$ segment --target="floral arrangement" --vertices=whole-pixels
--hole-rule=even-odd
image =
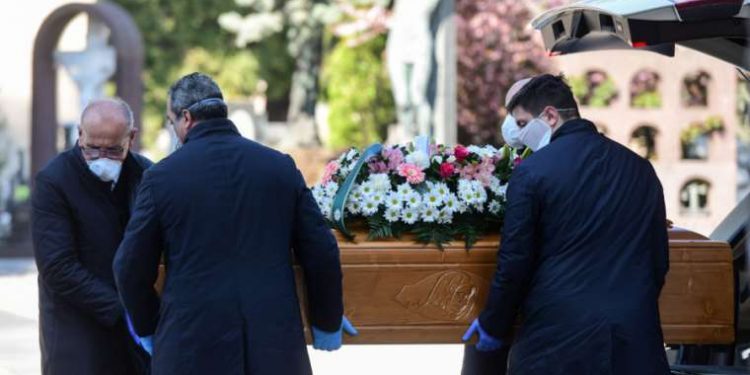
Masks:
[[[519,155],[517,151],[506,145],[499,149],[492,146],[460,146],[450,147],[432,144],[419,147],[414,142],[408,145],[397,145],[386,147],[363,164],[354,181],[344,208],[344,220],[348,223],[366,224],[369,230],[368,239],[397,238],[406,233],[414,234],[418,243],[433,243],[442,249],[443,245],[458,238],[463,240],[467,250],[484,234],[498,231],[502,223],[506,199],[507,184],[512,171],[528,154]],[[333,226],[333,207],[335,196],[361,157],[361,153],[356,149],[351,149],[326,165],[321,183],[312,187],[312,192],[322,212]]]
[[[618,96],[618,90],[615,81],[604,72],[599,70],[592,70],[581,76],[573,76],[568,79],[575,96],[581,105],[599,108],[608,107]]]

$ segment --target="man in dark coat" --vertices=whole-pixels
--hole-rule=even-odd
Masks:
[[[209,76],[193,73],[180,79],[170,88],[167,116],[183,146],[146,172],[139,190],[135,211],[115,259],[114,268],[121,298],[132,316],[135,329],[140,336],[154,335],[152,373],[156,375],[191,374],[311,374],[311,369],[305,344],[292,260],[292,248],[304,272],[309,313],[316,348],[335,351],[341,344],[341,327],[354,331],[343,316],[342,277],[337,244],[301,175],[290,157],[241,137],[232,122],[227,119],[227,108],[219,88]],[[160,301],[152,286],[157,278],[157,268],[162,257],[166,268],[166,279]]]
[[[111,264],[128,222],[137,186],[145,169],[151,164],[148,160],[130,151],[135,134],[132,113],[126,103],[116,100],[99,100],[88,105],[81,116],[80,136],[78,145],[56,157],[36,177],[32,202],[34,251],[39,273],[40,338],[43,373],[67,375],[137,374],[146,372],[148,361],[146,353],[137,347],[127,331],[123,307],[117,295]]]
[[[530,80],[511,101],[509,108],[518,125],[520,141],[537,151],[514,171],[508,190],[508,202],[497,268],[485,309],[466,334],[479,334],[478,350],[497,349],[510,342],[513,326],[520,311],[521,325],[515,334],[509,360],[509,374],[642,374],[669,374],[659,316],[658,299],[668,268],[668,240],[662,187],[650,163],[619,144],[599,134],[591,122],[579,118],[573,95],[561,77],[542,75]]]

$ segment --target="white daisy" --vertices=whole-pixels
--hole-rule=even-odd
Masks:
[[[425,222],[435,222],[437,218],[439,211],[437,208],[428,205],[424,205],[422,210],[421,215],[422,220]]]
[[[501,209],[501,205],[498,201],[494,200],[492,201],[491,201],[488,207],[489,212],[493,214],[497,214],[499,213]]]
[[[441,182],[434,185],[432,189],[439,195],[441,196],[443,200],[450,194],[450,190],[448,186],[444,183]]]
[[[379,206],[385,203],[386,197],[382,192],[376,192],[369,198],[371,198],[373,202],[374,202]]]
[[[385,211],[385,218],[387,221],[392,223],[400,220],[401,216],[400,210],[396,209],[390,209],[390,208]]]
[[[419,213],[416,209],[408,208],[404,210],[403,209],[401,216],[402,221],[403,221],[407,224],[415,224],[419,217]]]
[[[440,195],[433,189],[426,194],[424,196],[424,203],[429,206],[432,207],[436,207],[440,206],[443,202],[443,197]]]
[[[400,196],[397,192],[390,192],[387,196],[385,202],[386,207],[390,209],[393,209],[397,210],[401,209],[403,205],[402,204],[403,202]]]
[[[453,216],[453,212],[444,207],[443,209],[439,211],[437,219],[438,224],[449,224],[452,222]]]
[[[351,214],[356,215],[360,214],[362,209],[362,205],[360,201],[353,201],[351,199],[347,205],[347,209]]]
[[[324,190],[325,190],[325,194],[329,196],[333,196],[337,193],[339,188],[339,184],[335,182],[329,182],[329,183],[325,185]]]
[[[416,209],[420,207],[422,203],[422,199],[421,195],[417,192],[415,191],[411,191],[413,192],[409,193],[404,201],[406,202],[407,206],[411,208]]]
[[[360,188],[362,195],[366,198],[373,195],[375,193],[375,189],[373,185],[370,181],[366,181],[368,182],[363,183]]]
[[[400,184],[397,188],[397,192],[401,200],[405,200],[408,195],[413,192],[413,190],[409,183],[402,183],[404,184]]]
[[[460,208],[460,203],[458,199],[454,194],[450,193],[449,193],[444,200],[444,209],[450,212],[451,213],[458,212]]]
[[[373,197],[367,197],[362,204],[362,213],[367,216],[371,216],[377,213],[379,208],[379,205],[371,198]]]

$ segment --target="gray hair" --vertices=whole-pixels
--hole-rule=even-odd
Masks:
[[[223,95],[219,87],[211,77],[203,73],[195,72],[181,78],[170,87],[168,94],[170,101],[170,110],[173,114],[178,115],[184,110],[188,110],[196,120],[205,120],[215,118],[227,118],[227,107],[223,100]]]
[[[92,111],[97,110],[97,107],[104,106],[113,106],[120,110],[123,117],[127,121],[127,130],[132,130],[134,127],[134,116],[131,108],[124,100],[114,97],[116,98],[110,98],[96,99],[89,102],[82,111],[80,119],[80,124],[82,125],[86,116]]]

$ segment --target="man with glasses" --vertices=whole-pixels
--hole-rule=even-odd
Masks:
[[[153,336],[152,374],[205,374],[302,375],[311,373],[304,337],[292,259],[293,251],[304,273],[313,344],[316,349],[332,351],[341,347],[342,331],[357,334],[343,315],[342,278],[337,244],[301,174],[290,157],[242,137],[227,116],[227,108],[218,85],[207,75],[194,73],[179,79],[168,91],[167,118],[183,146],[147,171],[140,187],[134,213],[115,259],[114,267],[119,293],[132,318],[136,332],[143,337]],[[161,257],[167,270],[161,299],[156,294],[153,287]]]
[[[132,112],[125,102],[114,99],[92,101],[81,114],[78,144],[54,158],[36,177],[32,202],[34,251],[39,273],[40,338],[43,374],[132,374],[147,373],[148,356],[128,334],[126,314],[117,294],[111,264],[131,214],[137,186],[145,169],[151,165],[150,161],[130,151],[135,135]]]

